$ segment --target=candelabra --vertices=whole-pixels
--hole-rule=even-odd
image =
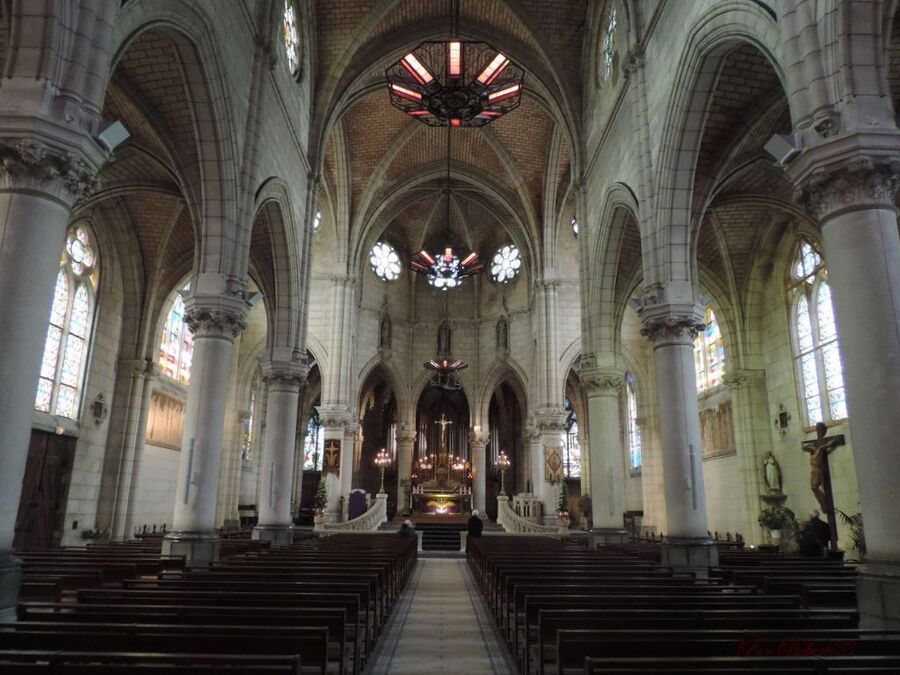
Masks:
[[[497,463],[501,476],[501,483],[500,494],[506,496],[505,487],[505,476],[511,462],[507,454],[503,451],[500,451]]]
[[[390,455],[383,448],[377,455],[374,461],[376,465],[380,468],[381,474],[381,483],[379,493],[385,493],[384,483],[385,471],[392,461]]]

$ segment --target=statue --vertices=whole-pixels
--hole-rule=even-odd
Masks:
[[[770,450],[763,460],[763,475],[765,483],[769,493],[781,493],[783,484],[780,466],[773,453]]]
[[[845,444],[844,435],[826,437],[827,427],[823,422],[817,422],[816,427],[817,439],[804,443],[802,449],[810,454],[810,487],[822,511],[826,514],[831,533],[831,550],[837,551],[837,531],[828,457],[836,448]]]
[[[496,338],[496,347],[499,352],[508,352],[509,350],[508,323],[506,317],[501,317],[498,321],[496,331],[497,331]]]
[[[438,330],[437,351],[438,355],[443,356],[451,355],[451,349],[452,331],[448,320],[444,319],[439,326]]]
[[[379,349],[391,349],[391,339],[392,329],[390,317],[385,313],[381,318],[379,334]]]

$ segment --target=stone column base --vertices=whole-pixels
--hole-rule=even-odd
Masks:
[[[291,545],[293,543],[294,525],[277,525],[256,525],[253,529],[251,535],[252,540],[264,542],[269,542],[271,548],[278,548]]]
[[[900,561],[866,561],[858,568],[857,587],[857,594],[860,623],[860,628],[891,630],[900,630]]]
[[[163,538],[161,553],[168,556],[184,556],[188,567],[208,566],[219,559],[220,539],[214,531],[170,531]]]
[[[13,550],[0,550],[0,622],[17,620],[17,606],[22,576],[21,561],[13,556]]]
[[[626,544],[631,542],[631,536],[628,530],[613,528],[592,528],[589,532],[589,541],[591,549],[600,545],[613,544]]]
[[[662,544],[662,567],[672,567],[675,573],[692,573],[699,577],[707,577],[710,568],[718,565],[718,551],[715,541],[707,537],[692,538],[688,537],[667,537]]]

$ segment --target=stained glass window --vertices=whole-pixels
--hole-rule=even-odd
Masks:
[[[521,268],[522,260],[519,250],[515,245],[505,245],[497,251],[492,260],[491,267],[491,277],[497,283],[506,283],[515,278]]]
[[[565,405],[568,415],[566,426],[564,468],[566,478],[581,478],[581,448],[579,438],[579,428],[576,414],[572,406],[570,401],[566,398]]]
[[[290,73],[295,75],[299,72],[300,58],[299,33],[296,10],[293,0],[285,0],[283,8],[282,21],[282,32],[288,69]]]
[[[321,212],[316,212],[313,222],[313,232],[317,231],[320,225],[321,221]]]
[[[695,341],[694,352],[696,375],[697,391],[701,392],[714,387],[721,383],[725,370],[725,362],[724,341],[714,312],[711,307],[707,307],[705,314],[705,329],[699,333]]]
[[[159,366],[162,374],[186,386],[189,385],[193,350],[193,337],[185,322],[185,307],[182,294],[190,290],[190,284],[186,284],[180,291],[174,294],[161,335],[159,353]]]
[[[601,46],[602,50],[601,59],[601,72],[604,80],[609,80],[613,74],[616,43],[617,15],[614,2],[610,4],[605,24]]]
[[[308,420],[307,431],[304,442],[304,455],[303,470],[321,470],[324,451],[324,435],[322,432],[317,411],[314,406]]]
[[[794,353],[797,365],[800,396],[807,427],[812,427],[818,422],[834,422],[847,418],[847,410],[842,366],[831,292],[827,277],[827,270],[822,255],[810,241],[802,237],[797,244],[790,268],[788,283]]]
[[[76,225],[69,230],[61,257],[54,291],[35,401],[35,409],[76,420],[80,406],[85,366],[88,354],[87,344],[91,333],[94,311],[94,295],[99,276],[98,256],[91,231],[84,225]]]
[[[638,416],[637,403],[635,393],[635,378],[630,372],[626,376],[627,432],[628,430],[629,466],[633,472],[642,468],[642,449],[641,432],[638,420]]]
[[[260,381],[258,373],[253,379],[250,390],[247,410],[243,419],[242,453],[242,459],[247,460],[251,460],[253,450],[256,412],[257,406],[257,398],[259,389]]]
[[[389,244],[385,242],[378,242],[373,247],[370,253],[370,265],[376,276],[383,281],[392,281],[398,279],[402,268],[399,256],[395,249]]]
[[[571,221],[571,225],[573,232],[574,235],[577,239],[579,232],[579,225],[577,219],[573,216],[572,220]]]

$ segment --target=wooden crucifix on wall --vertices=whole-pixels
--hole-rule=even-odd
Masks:
[[[802,443],[802,451],[810,453],[810,487],[822,511],[826,515],[830,531],[830,547],[831,551],[837,551],[837,529],[828,455],[838,447],[845,445],[845,436],[839,435],[830,437],[826,436],[827,428],[823,422],[817,422],[816,427],[817,439]]]

